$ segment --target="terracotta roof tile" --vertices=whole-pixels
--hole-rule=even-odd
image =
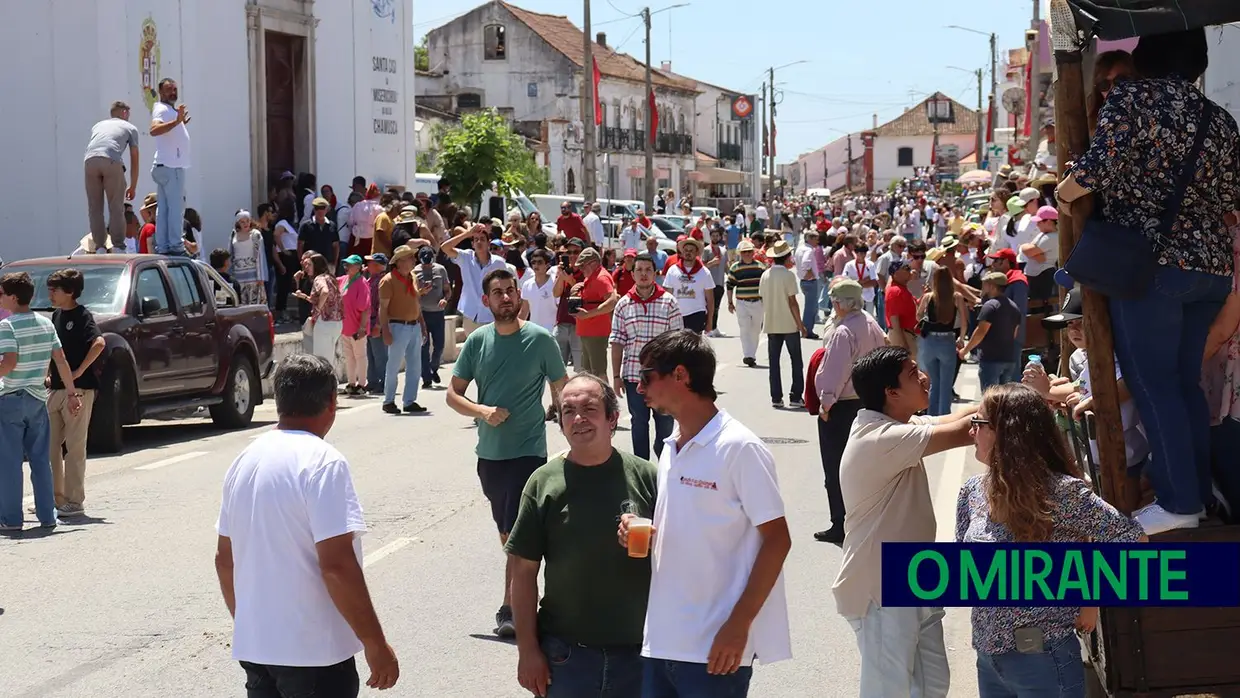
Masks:
[[[877,137],[925,136],[934,134],[934,128],[928,119],[926,104],[934,98],[951,101],[956,123],[939,125],[939,135],[957,135],[976,134],[978,127],[978,113],[941,93],[936,93],[917,105],[905,111],[901,116],[880,126],[876,131]]]
[[[564,55],[579,68],[583,66],[584,38],[582,30],[565,16],[533,12],[503,1],[499,3],[544,40],[554,49]],[[645,65],[632,57],[595,43],[592,52],[602,75],[629,81],[645,83]],[[656,69],[652,69],[652,82],[655,86],[692,92],[698,92],[695,81],[667,75]]]

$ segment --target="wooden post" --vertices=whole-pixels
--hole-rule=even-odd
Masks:
[[[1098,441],[1100,485],[1104,498],[1122,512],[1129,514],[1136,508],[1138,492],[1127,476],[1126,455],[1115,371],[1114,345],[1107,297],[1086,288],[1083,295],[1084,324]],[[1057,74],[1055,90],[1057,161],[1064,164],[1077,159],[1086,151],[1090,138],[1085,101],[1083,59],[1081,51],[1057,51],[1055,55]],[[1066,261],[1080,236],[1084,222],[1092,208],[1092,196],[1085,196],[1070,207],[1060,204],[1060,258]],[[1066,368],[1066,352],[1061,365]]]

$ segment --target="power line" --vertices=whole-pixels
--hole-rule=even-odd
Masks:
[[[612,9],[619,13],[628,17],[639,17],[642,15],[639,13],[630,13],[620,9],[610,0],[607,0],[607,4],[611,6]]]

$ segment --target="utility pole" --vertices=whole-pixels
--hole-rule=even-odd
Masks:
[[[769,160],[768,169],[768,175],[770,178],[770,191],[772,198],[774,195],[776,173],[775,166],[775,115],[776,111],[774,83],[774,68],[770,67],[769,74],[768,93],[770,106],[769,111],[768,142],[769,140],[768,151]]]
[[[590,202],[596,201],[597,188],[596,177],[596,157],[597,139],[595,125],[596,116],[594,107],[595,99],[591,28],[590,0],[584,0],[583,19],[583,64],[582,68],[583,98],[582,97],[584,130],[583,167],[583,196],[585,201]]]
[[[646,131],[644,152],[645,158],[644,192],[645,210],[649,215],[654,215],[655,185],[653,157],[654,157],[654,146],[652,96],[651,39],[651,10],[647,7],[642,10],[642,15],[645,26],[645,78],[646,90],[645,127]]]
[[[762,186],[762,171],[766,169],[766,165],[767,159],[760,146],[758,150],[759,159],[756,168],[758,170],[757,187],[754,197],[755,201],[759,201],[764,198],[764,194]],[[767,118],[767,86],[764,82],[761,89],[761,95],[759,98],[762,108],[761,123],[764,125],[762,143],[769,151],[769,138],[765,133],[765,126]]]
[[[980,168],[983,160],[983,151],[985,140],[985,121],[983,117],[983,79],[984,71],[980,67],[976,72],[978,92],[977,99],[977,116],[978,120],[977,135],[977,142],[975,158],[977,168]]]
[[[991,62],[991,88],[987,114],[988,128],[989,130],[984,139],[988,144],[993,137],[993,129],[997,127],[996,123],[998,98],[997,90],[1000,83],[997,78],[997,37],[995,33],[991,33],[990,38]],[[989,152],[986,157],[989,158]]]
[[[1036,158],[1040,141],[1041,121],[1040,100],[1040,47],[1041,43],[1040,30],[1040,0],[1033,0],[1031,36],[1033,40],[1031,49],[1030,94],[1029,104],[1030,114],[1030,132],[1027,147],[1027,165],[1032,164]]]
[[[853,172],[852,163],[853,159],[852,134],[848,132],[847,137],[847,159],[848,161],[846,165],[846,192],[851,193],[853,186]]]

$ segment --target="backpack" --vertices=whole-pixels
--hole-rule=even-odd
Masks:
[[[825,347],[819,347],[812,355],[808,363],[805,383],[804,402],[807,411],[812,415],[818,415],[821,409],[821,403],[816,389],[814,380],[817,373],[825,356]]]

